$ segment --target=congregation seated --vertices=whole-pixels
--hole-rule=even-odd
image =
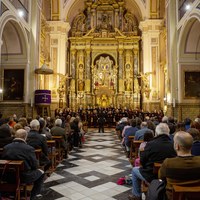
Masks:
[[[33,188],[31,192],[31,195],[30,200],[33,200],[36,196],[36,195],[40,193],[43,182],[44,177],[44,173],[42,170],[38,169],[38,162],[36,158],[35,151],[35,149],[26,143],[27,133],[24,129],[20,129],[16,131],[15,138],[11,143],[5,146],[2,154],[2,158],[0,159],[13,160],[23,160],[24,162],[24,171],[21,175],[21,179],[23,183],[32,184],[33,182]]]
[[[191,151],[192,153],[192,155],[196,156],[200,156],[200,133],[197,129],[193,128],[189,128],[187,131],[193,138],[193,142]]]
[[[61,146],[64,150],[64,158],[67,158],[67,153],[68,155],[67,148],[67,137],[65,129],[61,127],[62,123],[62,120],[61,119],[57,119],[56,118],[54,127],[51,128],[51,132],[52,136],[62,136],[62,139]]]
[[[144,151],[144,149],[148,142],[152,140],[154,136],[152,131],[149,131],[147,130],[144,135],[144,139],[142,143],[140,145],[138,151],[138,158],[135,159],[135,166],[140,166],[140,156]]]
[[[51,164],[51,162],[48,157],[48,148],[46,140],[46,137],[45,137],[40,134],[39,133],[40,124],[38,120],[35,119],[30,122],[30,127],[31,129],[29,133],[28,132],[27,143],[28,144],[36,149],[40,149],[42,150],[39,161],[40,161],[40,166],[44,166],[44,170],[46,171],[50,168]]]
[[[152,130],[148,128],[148,123],[146,122],[142,122],[140,128],[140,130],[136,131],[134,140],[143,140],[144,138],[144,134],[148,129],[148,131],[152,131]]]
[[[132,170],[132,194],[128,196],[130,200],[140,200],[142,195],[141,190],[141,182],[144,181],[148,183],[150,183],[152,180],[157,178],[157,175],[153,173],[153,170],[154,162],[161,162],[166,158],[168,158],[176,156],[176,152],[174,150],[173,145],[169,137],[169,128],[167,124],[165,123],[160,123],[156,128],[156,135],[152,140],[147,143],[144,149],[144,151],[141,155],[140,159],[141,167],[134,167]]]
[[[128,121],[126,117],[123,117],[119,122],[116,127],[116,131],[119,131],[120,133],[120,139],[122,136],[122,132],[124,128],[128,123]]]
[[[130,143],[129,136],[135,136],[136,131],[138,131],[138,128],[136,126],[136,121],[135,119],[131,119],[130,122],[130,126],[124,130],[124,142],[126,147],[130,148],[131,144]]]
[[[71,118],[71,122],[70,125],[72,132],[70,138],[71,136],[71,142],[74,147],[79,147],[80,141],[80,137],[79,132],[80,134],[79,124],[79,120],[76,116],[76,118]]]
[[[159,178],[165,180],[167,180],[166,192],[169,200],[173,199],[172,198],[172,185],[179,185],[183,186],[184,185],[188,186],[195,185],[200,185],[200,157],[198,156],[194,156],[191,154],[191,150],[193,143],[193,139],[192,137],[189,133],[182,131],[175,133],[174,140],[174,149],[175,149],[177,153],[177,157],[165,159],[159,171]]]
[[[2,123],[2,125],[0,127],[0,148],[2,148],[6,145],[12,142],[13,138],[12,139],[11,133],[12,131],[7,123],[8,121],[5,119],[1,119]]]
[[[200,123],[197,119],[196,121],[193,121],[190,126],[191,128],[195,128],[200,131]]]
[[[39,133],[45,137],[46,137],[47,140],[51,140],[52,138],[52,136],[50,132],[50,129],[46,127],[46,121],[42,118],[40,118],[39,121],[40,124]]]
[[[19,117],[18,123],[22,125],[23,126],[23,130],[24,128],[28,133],[30,131],[30,127],[28,126],[28,122],[26,118],[25,117],[21,117],[20,119]],[[32,120],[31,119],[31,121],[32,121]]]

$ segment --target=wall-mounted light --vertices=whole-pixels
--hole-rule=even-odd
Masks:
[[[0,89],[0,94],[4,93],[3,92],[3,89],[1,87]]]
[[[23,10],[19,9],[18,12],[18,16],[22,18],[22,16],[23,18],[25,14]]]
[[[186,10],[190,10],[191,8],[191,4],[189,3],[187,4],[186,4],[185,8]]]

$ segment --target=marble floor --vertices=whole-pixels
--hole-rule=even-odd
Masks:
[[[86,136],[86,140],[82,148],[76,149],[70,152],[69,158],[65,160],[60,164],[58,166],[55,172],[45,181],[44,188],[42,195],[39,199],[42,200],[112,200],[121,200],[128,199],[128,196],[131,192],[131,186],[125,185],[117,185],[117,180],[121,177],[130,174],[131,170],[131,166],[128,161],[121,147],[120,142],[117,137],[114,130],[110,129],[105,129],[105,133],[99,133],[94,129],[90,129]]]

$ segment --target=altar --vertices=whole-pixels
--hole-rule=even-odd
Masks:
[[[122,2],[115,1],[109,2],[105,1],[94,2],[86,3],[86,7],[85,11],[78,14],[72,23],[71,34],[69,38],[70,42],[70,46],[69,50],[70,56],[70,72],[71,77],[68,96],[70,108],[75,109],[81,106],[86,107],[88,105],[92,107],[98,106],[103,107],[110,107],[108,106],[120,107],[118,106],[137,108],[140,103],[139,84],[137,75],[139,74],[140,68],[139,64],[140,56],[139,54],[140,48],[139,42],[141,38],[139,34],[138,22],[136,17],[126,9]]]

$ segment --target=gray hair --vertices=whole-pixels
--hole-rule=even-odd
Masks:
[[[62,124],[62,120],[60,119],[56,119],[55,122],[56,127],[57,126],[61,126]]]
[[[165,115],[162,119],[163,124],[164,123],[167,123],[168,121],[168,117],[166,116]]]
[[[169,136],[170,129],[169,128],[167,124],[165,123],[161,123],[159,124],[158,124],[155,130],[155,136],[164,135],[164,134]]]
[[[35,119],[31,121],[30,124],[31,129],[35,130],[39,129],[40,124],[38,120]]]
[[[23,129],[18,129],[15,134],[15,138],[19,138],[25,140],[26,140],[27,136],[27,131]]]
[[[142,122],[140,126],[141,128],[145,128],[149,126],[148,125],[147,122]]]

